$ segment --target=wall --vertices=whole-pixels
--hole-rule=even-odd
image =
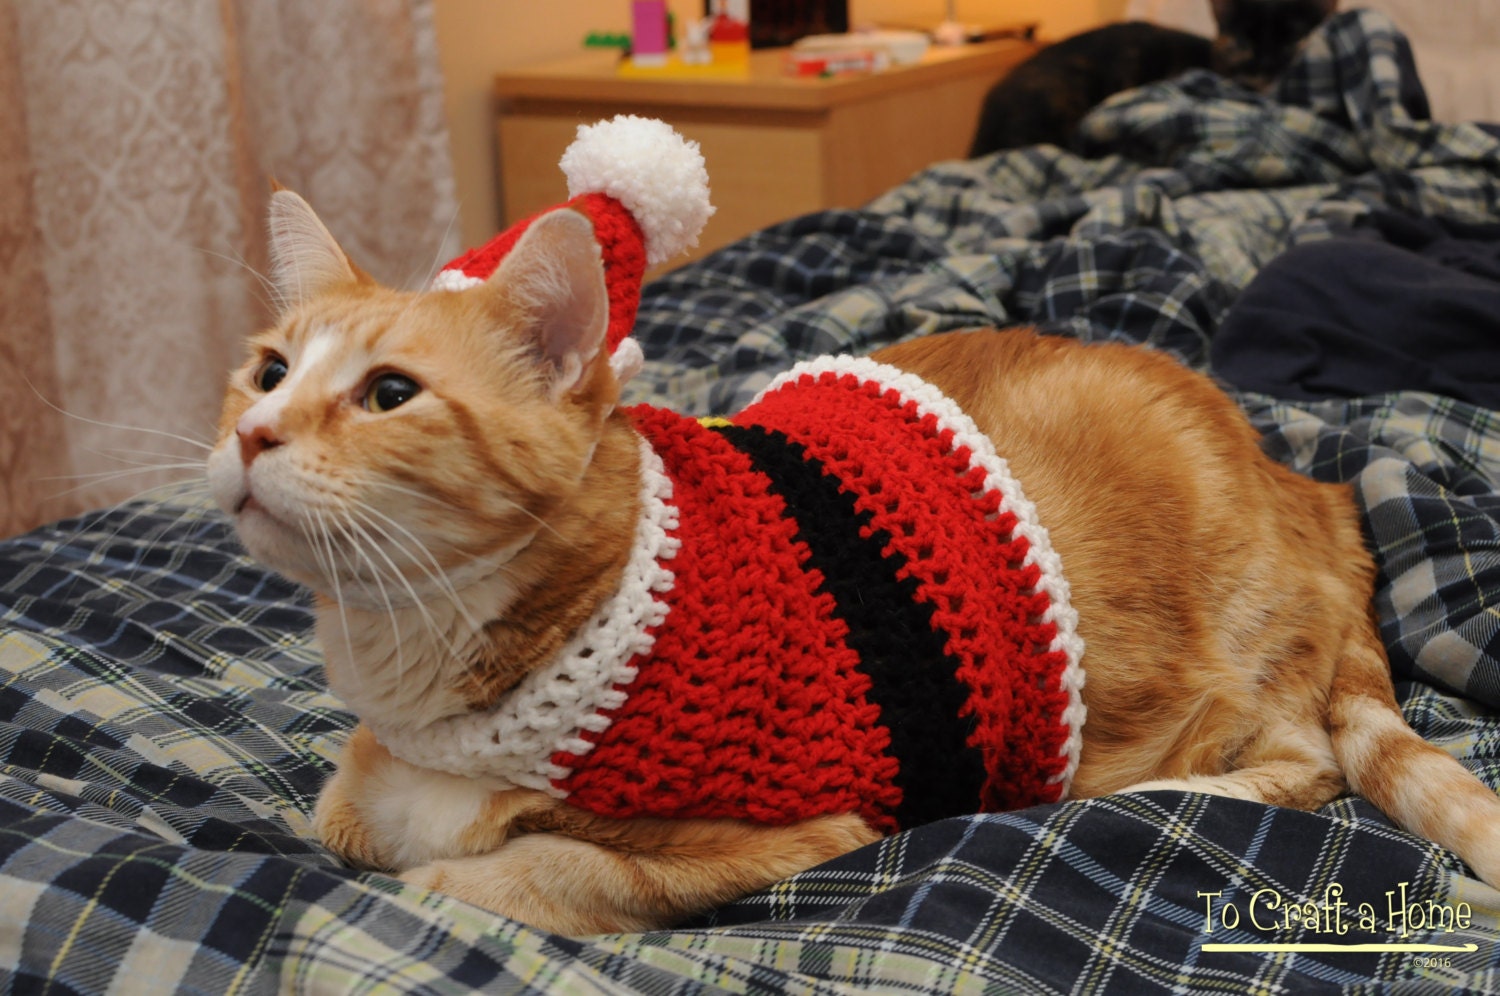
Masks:
[[[482,243],[503,223],[497,205],[491,77],[501,69],[565,57],[577,51],[584,35],[591,30],[626,31],[629,23],[629,0],[436,0],[436,24],[446,83],[446,99],[460,208],[461,233],[465,246]],[[1038,20],[1043,37],[1059,38],[1121,16],[1126,0],[956,0],[957,19],[967,23],[994,24]],[[851,23],[933,27],[945,17],[945,0],[851,0]],[[668,0],[680,20],[693,18],[702,5],[691,0]]]

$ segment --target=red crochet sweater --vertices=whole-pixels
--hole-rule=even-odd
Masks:
[[[587,810],[613,817],[732,817],[776,825],[851,810],[884,831],[953,815],[1057,801],[1065,796],[1078,756],[1082,646],[1057,559],[1014,479],[972,422],[930,383],[868,360],[832,358],[798,366],[734,419],[698,421],[646,406],[631,411],[643,441],[643,515],[633,559],[617,595],[554,664],[528,676],[492,713],[448,719],[416,733],[392,731],[391,750],[417,763],[541,788]]]

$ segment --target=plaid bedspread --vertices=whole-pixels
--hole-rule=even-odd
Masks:
[[[0,978],[9,990],[31,992],[794,992],[1424,992],[1442,986],[1500,992],[1500,894],[1470,878],[1454,857],[1397,829],[1358,798],[1310,814],[1178,792],[1123,796],[947,821],[891,837],[669,932],[577,939],[558,938],[390,879],[343,869],[310,833],[311,805],[353,720],[325,690],[305,595],[246,561],[217,513],[182,498],[127,506],[0,543]],[[754,235],[648,287],[637,331],[650,359],[635,392],[703,412],[734,408],[795,359],[974,325],[1036,323],[1061,334],[1146,342],[1204,366],[1213,333],[1248,281],[1287,247],[1336,236],[1377,207],[1455,221],[1500,220],[1500,143],[1478,127],[1439,127],[1422,120],[1422,95],[1402,39],[1382,17],[1351,11],[1322,30],[1272,100],[1249,95],[1203,72],[1116,97],[1085,121],[1088,159],[1044,147],[933,167],[861,210],[817,213]],[[1240,395],[1273,455],[1320,479],[1354,481],[1382,571],[1377,606],[1411,725],[1500,787],[1500,415],[1447,397],[1407,392],[1295,404],[1264,395]]]

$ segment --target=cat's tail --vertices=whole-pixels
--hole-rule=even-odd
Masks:
[[[1329,718],[1333,750],[1351,787],[1403,827],[1457,853],[1487,883],[1500,889],[1500,797],[1446,752],[1424,740],[1407,725],[1396,702],[1387,659],[1373,627],[1355,627],[1338,665],[1330,695]]]

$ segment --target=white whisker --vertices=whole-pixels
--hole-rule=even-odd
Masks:
[[[327,561],[317,549],[317,544],[313,543],[315,558],[328,576],[334,589],[334,599],[338,609],[349,666],[353,669],[357,669],[360,663],[355,659],[349,623],[339,579],[332,537],[321,511],[314,510],[318,529],[328,552]]]
[[[461,514],[467,511],[443,500],[416,489],[373,478],[367,478],[360,481],[361,486],[379,488],[415,497]],[[541,517],[530,511],[521,504],[503,496],[493,496],[499,498],[534,522],[538,528],[546,530],[555,537],[566,541],[565,537]]]
[[[77,485],[54,492],[48,496],[48,500],[57,500],[95,486],[141,474],[143,469],[104,472],[96,474],[38,478],[39,480],[54,481],[81,480]],[[207,486],[198,475],[184,479],[167,481],[144,488],[103,510],[107,513],[132,502],[140,500],[164,491],[169,498],[175,489],[196,489]],[[202,470],[195,465],[189,469]]]
[[[150,471],[187,470],[200,474],[203,468],[200,462],[191,463],[155,464],[140,463],[126,469],[119,469],[81,474],[41,476],[35,480],[51,482],[68,481],[80,482],[75,487],[53,494],[53,498],[61,497],[94,485],[135,476]],[[188,483],[185,481],[168,483]]]
[[[395,576],[405,588],[434,638],[455,658],[461,655],[452,641],[451,636],[443,631],[410,582],[364,527],[354,520],[352,516],[361,514],[361,508],[350,508],[351,515],[348,524],[368,540],[377,553],[387,562]],[[452,602],[459,619],[476,631],[478,627],[444,575],[435,578],[428,571],[428,576]],[[377,523],[366,518],[366,523],[378,532],[401,552],[411,557],[411,551]],[[413,562],[426,573],[426,568],[413,557]]]
[[[209,453],[213,448],[213,444],[202,440],[164,430],[94,419],[71,412],[55,404],[44,395],[27,380],[27,384],[42,403],[64,417],[96,427],[143,433],[175,440]]]
[[[455,205],[445,226],[442,236],[437,242],[432,261],[428,265],[427,272],[425,278],[415,285],[415,289],[424,290],[430,286],[432,281],[451,253],[449,246],[449,241],[458,219],[458,209]],[[412,286],[411,278],[408,279],[408,286]]]
[[[157,451],[140,448],[122,447],[110,452],[106,451],[99,454],[104,457],[130,463],[139,466],[145,466],[144,459],[149,458],[171,461],[180,461],[188,459],[184,454]],[[202,457],[192,457],[200,462],[196,466],[202,467]],[[127,457],[136,458],[127,461]]]
[[[128,449],[116,451],[85,450],[126,466],[81,473],[38,476],[38,482],[69,483],[46,498],[53,502],[81,492],[152,473],[168,477],[102,507],[66,517],[74,523],[72,531],[56,530],[47,560],[76,544],[89,547],[85,552],[89,563],[99,563],[106,549],[114,546],[134,523],[163,507],[200,498],[207,492],[203,461],[183,453]],[[99,427],[169,439],[208,452],[213,446],[192,437],[167,431],[89,418],[66,410],[48,399],[28,378],[26,384],[44,405],[65,418]],[[111,529],[107,526],[115,516],[120,519]],[[187,512],[178,510],[179,519]]]
[[[273,314],[278,311],[282,303],[279,299],[279,294],[273,281],[250,264],[241,256],[228,254],[200,247],[194,245],[193,250],[203,255],[222,260],[242,269],[256,279],[263,293],[260,297],[262,302]]]
[[[477,632],[482,626],[468,610],[441,564],[424,543],[408,528],[395,519],[366,502],[357,502],[351,509],[352,513],[361,516],[367,524],[376,529],[411,559],[413,563],[453,604],[460,618],[472,631]],[[381,526],[381,521],[399,531],[411,543],[415,550],[409,548],[387,529]]]
[[[391,569],[393,580],[400,583],[410,598],[414,609],[418,612],[427,631],[435,644],[444,650],[453,659],[461,656],[449,633],[444,631],[406,577],[365,528],[349,516],[344,524],[365,540],[365,544],[382,558]],[[406,671],[404,664],[398,662],[397,675],[398,687]],[[378,572],[378,568],[368,556],[362,551],[372,570]],[[392,538],[382,532],[388,540]]]
[[[122,536],[133,524],[171,504],[193,496],[206,494],[208,484],[202,478],[161,484],[145,489],[114,505],[78,516],[76,528],[67,534],[59,530],[58,537],[48,543],[47,561],[71,547],[80,564],[95,566],[105,561]],[[75,572],[69,583],[70,591],[85,580],[85,574]],[[125,512],[113,529],[103,529],[110,517]],[[179,519],[186,513],[186,509],[179,511]],[[128,576],[122,576],[118,580],[128,582]],[[132,542],[139,541],[141,537],[133,537]]]
[[[341,521],[336,517],[332,523],[342,533],[349,548],[368,568],[391,623],[393,641],[396,658],[396,674],[398,685],[405,673],[406,667],[404,651],[405,643],[394,604],[381,577],[381,571],[357,536],[352,535],[348,527],[355,524],[350,521]],[[351,560],[350,567],[355,580],[368,592],[368,588],[360,577],[360,573]],[[364,541],[373,545],[366,534]]]

